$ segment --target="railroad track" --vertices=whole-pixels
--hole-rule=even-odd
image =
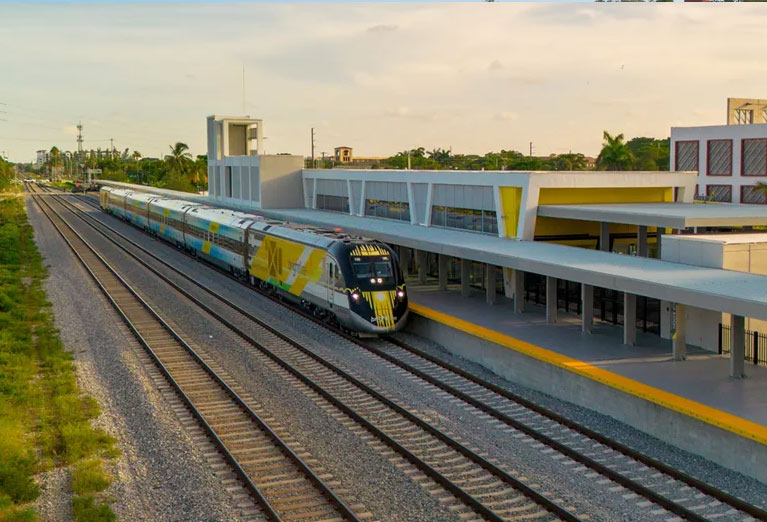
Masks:
[[[264,514],[271,520],[308,520],[315,521],[360,520],[371,516],[357,516],[303,460],[240,396],[105,260],[64,219],[58,211],[38,196],[33,196],[41,210],[48,218],[144,347],[236,472],[245,488],[258,502]]]
[[[501,421],[504,426],[529,437],[546,447],[549,454],[564,456],[592,470],[613,483],[619,484],[642,498],[636,502],[650,513],[660,507],[686,520],[707,520],[711,519],[740,520],[748,519],[767,520],[767,511],[669,466],[526,399],[418,349],[394,337],[386,337],[375,343],[362,341],[330,327],[317,319],[292,307],[288,307],[292,312],[299,313],[363,348],[371,355],[399,368],[453,396],[484,419]],[[280,300],[274,301],[285,306]]]
[[[364,382],[334,365],[238,306],[213,292],[107,225],[86,215],[69,201],[68,208],[86,223],[189,299],[238,336],[287,378],[292,379],[323,399],[334,408],[332,414],[352,429],[357,425],[377,439],[376,443],[395,458],[398,466],[409,468],[406,472],[456,512],[464,519],[483,518],[490,520],[530,519],[535,520],[580,520],[575,515],[483,456],[454,437],[437,429],[426,420],[391,400]],[[203,291],[204,295],[226,305],[235,317],[227,318],[220,312],[221,307],[203,302],[122,245],[122,241],[126,242]],[[122,240],[118,242],[110,235],[117,235]]]

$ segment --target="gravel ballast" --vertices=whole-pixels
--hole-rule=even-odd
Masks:
[[[420,381],[387,368],[378,361],[360,352],[359,348],[227,279],[137,230],[103,214],[99,219],[103,219],[180,268],[194,271],[197,280],[210,285],[222,294],[326,356],[333,358],[366,380],[375,383],[400,402],[428,416],[434,422],[458,434],[525,475],[543,491],[555,491],[563,497],[567,504],[573,504],[599,520],[642,519],[647,513],[636,508],[636,499],[621,499],[625,491],[612,493],[618,499],[614,509],[592,511],[604,501],[604,491],[584,474],[573,473],[559,466],[556,461],[532,445],[515,443],[490,423],[478,420],[477,416]],[[450,355],[439,346],[427,340],[403,334],[403,339],[426,351],[440,356],[452,363],[594,429],[758,505],[763,505],[767,494],[767,486],[661,442],[610,418],[513,384],[492,374],[480,366]]]
[[[168,287],[105,239],[75,220],[77,227],[91,244],[104,253],[107,259],[131,284],[135,284],[144,297],[174,323],[182,333],[212,357],[272,415],[347,490],[379,520],[420,521],[459,521],[458,515],[447,510],[436,499],[358,435],[351,432],[319,406],[319,402],[269,367],[253,350],[220,323],[213,321],[195,305],[171,292]],[[149,238],[143,237],[151,243],[160,244]],[[109,224],[115,227],[115,221],[110,219]],[[178,254],[169,248],[170,254]]]
[[[79,384],[83,392],[97,399],[103,413],[93,422],[116,438],[120,456],[112,461],[113,484],[105,493],[116,500],[112,506],[120,520],[240,520],[239,510],[232,506],[230,498],[159,393],[136,354],[137,345],[128,330],[36,204],[30,198],[27,205],[29,220],[35,230],[36,242],[49,271],[45,287],[64,346],[74,354]]]

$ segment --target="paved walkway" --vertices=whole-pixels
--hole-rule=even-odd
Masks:
[[[767,425],[767,367],[746,364],[746,379],[733,379],[729,377],[729,361],[727,357],[691,347],[686,361],[674,361],[670,358],[671,342],[653,334],[638,332],[636,347],[622,345],[622,327],[596,321],[593,334],[583,334],[580,329],[580,317],[559,311],[559,322],[547,325],[543,307],[527,302],[524,314],[514,314],[511,300],[501,297],[496,305],[485,304],[484,292],[473,290],[470,297],[462,299],[458,286],[450,285],[447,291],[439,291],[436,285],[418,285],[412,278],[408,286],[409,298],[411,302],[565,356],[582,361],[590,365],[762,425]]]

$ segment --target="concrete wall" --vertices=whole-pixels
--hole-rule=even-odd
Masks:
[[[666,235],[662,236],[662,260],[685,264],[767,275],[767,234],[753,234],[733,235],[722,235],[678,236]],[[730,325],[730,315],[694,307],[687,307],[687,343],[716,353],[719,347],[718,324]],[[746,329],[767,333],[767,321],[746,317]],[[664,303],[662,309],[662,324],[670,324],[670,313],[668,303]],[[665,338],[670,338],[670,331],[666,329],[660,334]]]
[[[441,344],[452,353],[482,365],[497,374],[511,381],[607,415],[682,449],[698,455],[763,482],[767,482],[767,468],[763,464],[767,459],[767,446],[666,408],[659,405],[525,355],[412,313],[406,330]]]
[[[540,189],[553,188],[593,189],[622,188],[675,187],[679,189],[680,201],[691,201],[695,178],[692,174],[660,172],[602,172],[588,171],[566,172],[484,171],[436,171],[341,169],[303,169],[305,202],[316,201],[315,193],[342,196],[346,194],[332,188],[332,183],[358,185],[362,193],[359,200],[378,199],[408,203],[411,213],[411,223],[430,226],[432,206],[443,206],[496,212],[499,237],[517,237],[529,240],[534,239]],[[515,215],[516,230],[505,230],[505,210],[499,198],[500,188],[513,187],[521,189],[521,199]],[[364,206],[354,203],[349,205],[351,214],[364,215]]]
[[[304,160],[302,156],[280,155],[260,156],[261,160],[261,208],[267,209],[284,208],[303,208],[304,204],[302,173]]]
[[[727,125],[692,127],[671,127],[670,157],[670,169],[675,171],[676,161],[676,141],[698,141],[698,195],[705,196],[707,185],[732,185],[732,203],[740,203],[741,187],[755,185],[764,178],[753,176],[741,176],[741,156],[743,139],[767,138],[767,124],[756,124],[752,125]],[[733,141],[732,152],[732,174],[728,176],[709,176],[707,165],[707,141],[718,139],[729,139]]]

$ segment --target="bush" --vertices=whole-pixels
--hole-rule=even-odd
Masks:
[[[82,462],[77,465],[72,473],[71,486],[72,491],[78,495],[82,496],[102,491],[108,487],[111,482],[111,477],[103,470],[100,459],[90,459]]]
[[[116,516],[110,507],[105,504],[97,504],[92,496],[87,496],[83,497],[75,497],[73,500],[73,514],[75,522],[111,522],[116,520]]]

